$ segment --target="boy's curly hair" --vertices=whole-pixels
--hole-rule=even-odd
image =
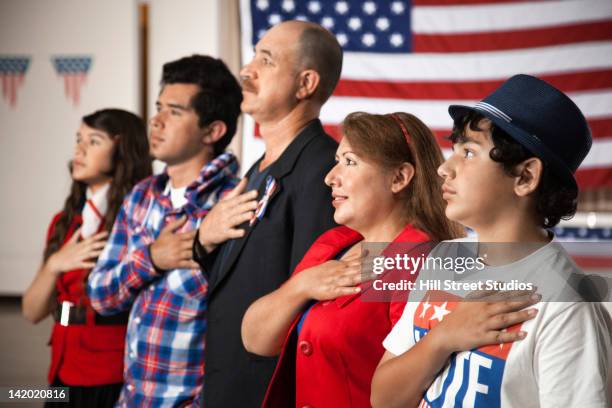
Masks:
[[[546,228],[551,228],[558,224],[561,219],[569,219],[575,214],[577,207],[578,189],[564,182],[552,172],[546,162],[541,159],[543,164],[543,170],[535,196],[536,212],[540,218],[541,225]],[[490,151],[489,155],[492,160],[501,164],[504,171],[508,176],[516,176],[516,166],[525,160],[537,156],[516,141],[500,128],[491,123],[491,132],[494,148]],[[454,123],[453,129],[449,139],[453,144],[460,143],[465,140],[465,130],[468,125],[472,131],[483,131],[478,126],[482,119],[488,119],[477,111],[472,111],[464,116],[457,119]]]

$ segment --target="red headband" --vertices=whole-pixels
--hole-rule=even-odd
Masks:
[[[407,144],[410,145],[410,137],[408,132],[404,124],[399,117],[395,114],[391,114],[390,116],[397,122],[405,138]]]

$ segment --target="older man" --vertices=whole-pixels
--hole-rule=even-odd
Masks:
[[[194,259],[199,262],[209,279],[208,322],[206,345],[206,373],[202,402],[206,408],[259,406],[276,363],[276,358],[265,358],[249,354],[242,345],[240,330],[243,315],[252,302],[275,289],[287,279],[308,248],[322,232],[334,226],[331,191],[324,185],[324,176],[332,168],[337,144],[324,131],[318,117],[322,106],[332,93],[340,76],[342,64],[342,49],[332,34],[316,24],[294,21],[289,21],[274,27],[256,45],[254,59],[241,70],[243,90],[242,111],[251,115],[258,124],[265,146],[265,153],[252,167],[236,190],[227,198],[216,205],[203,221],[194,244]]]

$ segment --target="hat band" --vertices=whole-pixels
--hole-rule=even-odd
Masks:
[[[482,101],[475,104],[475,108],[479,108],[486,111],[492,115],[507,122],[511,122],[512,121],[511,117],[506,114],[497,108],[485,102]]]

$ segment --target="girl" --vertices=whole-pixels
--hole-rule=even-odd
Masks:
[[[117,109],[104,109],[83,117],[77,136],[74,154],[70,167],[73,184],[62,211],[54,217],[49,227],[42,265],[23,297],[22,310],[26,319],[36,324],[51,313],[55,320],[50,342],[52,354],[48,380],[51,385],[69,387],[70,407],[113,406],[121,388],[124,343],[127,315],[103,316],[96,314],[90,306],[85,289],[87,275],[104,247],[106,238],[124,197],[138,181],[151,174],[151,160],[144,122],[132,113]],[[46,406],[52,406],[59,403],[47,402]]]

